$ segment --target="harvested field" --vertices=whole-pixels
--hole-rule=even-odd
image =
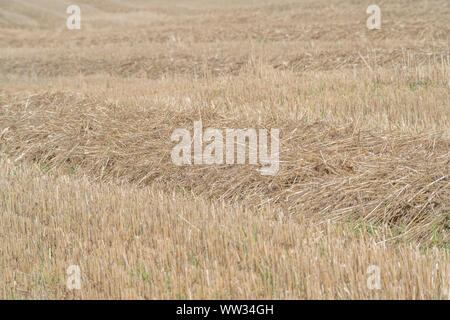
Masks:
[[[82,11],[82,30],[66,29],[66,1],[0,1],[0,268],[0,299],[449,299],[450,163],[450,4],[445,0],[380,2],[383,23],[380,30],[366,29],[368,2],[362,1],[224,1],[183,0],[177,3],[158,1],[78,1]],[[274,175],[261,175],[253,164],[175,165],[171,158],[173,131],[180,128],[193,132],[194,122],[202,120],[203,128],[279,129],[279,171]],[[81,267],[82,289],[68,290],[66,270],[71,264]],[[380,289],[368,288],[369,266],[380,268]]]

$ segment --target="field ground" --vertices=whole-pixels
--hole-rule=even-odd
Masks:
[[[5,299],[207,299],[449,299],[450,163],[450,5],[448,1],[378,1],[382,14],[381,30],[366,29],[366,8],[373,1],[248,1],[212,1],[76,0],[82,11],[82,30],[66,29],[66,9],[73,1],[0,0],[0,298]],[[204,128],[280,128],[280,170],[276,176],[262,176],[250,165],[175,166],[170,159],[172,132],[177,128],[193,129],[193,122],[202,120]],[[66,268],[78,264],[82,274],[81,290],[68,290]],[[380,289],[369,289],[371,265],[380,269]]]

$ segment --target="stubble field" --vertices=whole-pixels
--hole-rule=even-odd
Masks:
[[[380,31],[366,29],[368,1],[200,1],[88,0],[68,1],[0,0],[0,299],[450,299],[450,214],[450,46],[450,4],[446,1],[379,1],[383,19]],[[280,168],[275,176],[262,176],[255,165],[173,165],[171,133],[179,127],[192,131],[194,121],[201,120],[204,128],[278,128],[280,132]],[[81,6],[81,30],[66,29],[67,7],[73,3]],[[81,269],[81,289],[69,290],[67,268],[74,264]]]

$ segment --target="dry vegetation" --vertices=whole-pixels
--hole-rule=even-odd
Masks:
[[[371,32],[365,28],[367,1],[143,1],[75,1],[82,7],[82,31],[67,31],[65,10],[72,1],[0,1],[0,298],[59,298],[166,298],[409,299],[447,299],[449,287],[450,169],[450,54],[449,50],[450,8],[448,1],[380,1],[383,29]],[[280,128],[280,170],[276,176],[261,176],[253,166],[174,166],[170,160],[171,134],[176,127],[192,130],[193,121],[202,119],[205,128]],[[66,267],[75,264],[82,269],[82,290],[69,291],[66,287]],[[369,290],[366,286],[370,264],[381,268],[381,290]]]

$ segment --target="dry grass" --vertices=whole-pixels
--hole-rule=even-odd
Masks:
[[[121,180],[142,186],[157,183],[170,189],[187,191],[195,196],[201,196],[259,207],[264,204],[277,205],[283,214],[290,215],[325,216],[329,219],[354,218],[362,217],[368,222],[400,225],[408,235],[430,241],[435,238],[435,233],[443,234],[444,242],[448,241],[446,229],[449,225],[448,212],[450,205],[449,190],[449,141],[435,134],[378,133],[359,129],[349,125],[342,127],[321,122],[311,123],[276,118],[272,113],[258,119],[231,118],[223,111],[191,106],[167,112],[159,106],[137,107],[106,104],[84,97],[62,93],[36,95],[17,102],[8,96],[0,115],[0,124],[4,131],[1,138],[7,152],[17,160],[39,161],[47,170],[64,167],[67,172],[86,174],[97,180]],[[177,166],[172,163],[170,153],[174,145],[170,140],[171,133],[177,128],[192,129],[194,120],[203,119],[204,127],[229,128],[265,127],[280,128],[280,171],[273,177],[262,176],[251,166]]]
[[[418,244],[400,244],[394,247],[377,244],[386,233],[375,230],[370,235],[366,225],[341,225],[328,222],[317,226],[306,219],[276,218],[271,207],[267,206],[256,212],[227,204],[162,192],[153,187],[141,188],[131,185],[119,186],[63,176],[49,176],[35,166],[15,165],[2,161],[0,166],[2,210],[0,231],[2,242],[0,265],[3,269],[1,295],[5,298],[52,298],[189,298],[249,298],[364,299],[368,298],[411,299],[445,299],[448,276],[449,254],[437,249],[422,250]],[[81,290],[70,292],[65,287],[65,269],[72,264],[79,265],[83,273]],[[381,270],[381,290],[369,290],[366,285],[369,265],[378,265]]]
[[[65,31],[65,3],[52,1],[0,1],[0,202],[1,298],[230,298],[445,299],[449,284],[449,227],[450,109],[449,4],[444,1],[416,1],[382,2],[382,30],[370,32],[365,27],[367,2],[330,1],[269,2],[257,5],[250,1],[229,2],[184,0],[181,7],[157,1],[82,1],[82,31]],[[280,128],[280,170],[276,176],[261,176],[253,166],[174,166],[170,160],[171,134],[176,127],[192,130],[193,121],[202,119],[204,128]],[[83,273],[83,290],[69,292],[65,286],[67,266],[78,263]],[[369,290],[366,284],[370,264],[381,267],[382,290]]]

